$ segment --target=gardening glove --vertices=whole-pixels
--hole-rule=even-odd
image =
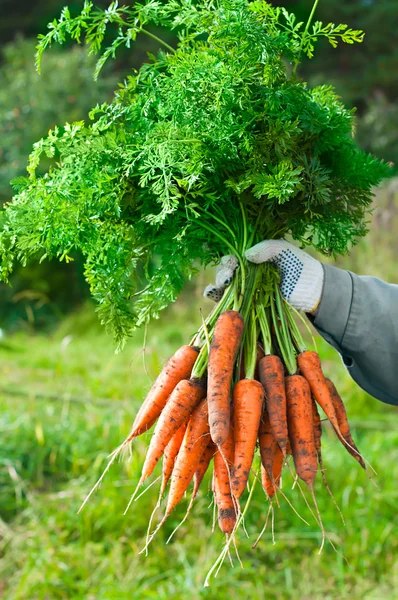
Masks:
[[[279,269],[281,277],[280,289],[283,296],[290,304],[299,310],[310,313],[314,313],[319,305],[322,295],[324,279],[324,271],[322,263],[288,242],[281,240],[265,240],[246,251],[245,255],[248,261],[258,264],[269,261],[275,264]]]
[[[204,297],[208,298],[216,302],[220,301],[224,293],[226,287],[231,284],[236,270],[239,265],[238,260],[234,255],[225,255],[221,260],[217,268],[215,285],[211,284],[207,286],[204,292]]]

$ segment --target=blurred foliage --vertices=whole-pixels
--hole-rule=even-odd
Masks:
[[[398,167],[398,102],[393,102],[389,101],[383,92],[378,92],[369,100],[367,108],[362,117],[359,118],[357,130],[357,135],[358,143],[366,150],[372,152],[388,161],[392,162]]]
[[[26,173],[27,158],[34,142],[42,137],[59,122],[72,122],[86,118],[91,107],[110,98],[116,85],[117,78],[108,67],[104,72],[104,76],[95,84],[92,76],[95,60],[87,57],[86,51],[78,46],[66,51],[57,49],[48,54],[41,76],[36,73],[34,67],[34,41],[20,39],[3,47],[3,61],[0,72],[0,202],[8,201],[11,197],[10,179]],[[0,283],[0,321],[3,327],[24,323],[30,326],[41,326],[58,318],[61,313],[72,308],[88,294],[83,282],[81,261],[77,258],[75,262],[68,265],[53,263],[46,265],[32,264],[25,268],[18,268],[12,279],[12,288]]]
[[[22,34],[34,38],[45,29],[46,25],[58,14],[66,3],[66,0],[47,0],[44,2],[41,0],[14,0],[1,0],[1,6],[2,12],[0,22],[0,39],[3,44],[13,40],[16,34]],[[80,10],[84,0],[68,0],[68,4],[73,12]],[[105,7],[109,4],[107,0],[97,0],[97,5],[101,7]]]
[[[33,143],[46,135],[49,129],[60,123],[77,121],[87,117],[89,110],[97,104],[110,98],[117,84],[117,78],[108,68],[99,82],[94,82],[92,74],[95,60],[87,57],[86,51],[82,48],[75,46],[66,52],[58,49],[48,54],[40,76],[35,70],[34,65],[35,42],[20,39],[3,47],[3,63],[0,68],[0,200],[8,200],[12,192],[9,182],[12,178],[26,174],[27,157],[31,151]]]
[[[340,47],[333,52],[326,42],[318,48],[316,56],[301,67],[300,72],[306,78],[311,79],[312,83],[328,83],[336,86],[344,101],[359,108],[359,113],[363,113],[376,90],[382,90],[389,101],[398,101],[398,79],[396,75],[398,68],[398,14],[396,0],[320,0],[315,17],[323,22],[336,21],[349,23],[353,28],[365,30],[364,42],[360,46]],[[299,20],[306,21],[310,9],[313,4],[313,0],[275,0],[274,4],[283,5],[295,12]]]
[[[398,66],[398,14],[396,0],[331,0],[325,1],[321,0],[316,13],[316,18],[326,22],[340,20],[366,32],[363,44],[347,47],[339,46],[333,53],[327,43],[321,44],[314,58],[310,61],[304,62],[300,69],[301,75],[315,85],[328,83],[334,85],[346,104],[357,109],[357,140],[364,149],[398,165]],[[275,4],[286,6],[295,12],[300,20],[306,20],[313,0],[276,0]]]

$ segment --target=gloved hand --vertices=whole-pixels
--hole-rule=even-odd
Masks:
[[[232,281],[236,270],[239,265],[238,260],[234,255],[225,255],[221,260],[217,268],[216,281],[215,285],[209,284],[204,291],[204,297],[214,300],[215,302],[219,302],[223,295],[225,289]]]
[[[320,302],[323,289],[324,271],[322,263],[288,242],[284,240],[265,240],[246,251],[245,255],[248,261],[258,264],[269,261],[273,263],[279,268],[281,276],[281,283],[280,287],[283,297],[293,306],[299,310],[311,313],[315,312]]]
[[[266,240],[247,250],[245,254],[247,259],[251,262],[258,264],[269,261],[274,263],[280,270],[281,276],[281,291],[284,298],[297,309],[306,312],[314,312],[319,304],[323,290],[324,272],[322,264],[302,250],[283,240]],[[210,285],[205,289],[204,296],[218,302],[221,298],[227,285],[231,283],[235,271],[238,265],[237,259],[232,256],[225,256],[221,261],[217,274],[216,285]]]

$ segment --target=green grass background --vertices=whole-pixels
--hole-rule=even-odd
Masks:
[[[55,332],[47,336],[22,332],[0,340],[0,597],[9,600],[34,600],[215,599],[301,600],[334,599],[395,600],[398,596],[398,484],[398,442],[397,409],[378,402],[360,390],[348,376],[336,352],[317,338],[326,373],[332,377],[344,397],[357,444],[377,472],[377,488],[326,428],[323,441],[326,476],[346,519],[345,527],[327,492],[318,480],[316,493],[325,526],[340,555],[327,543],[321,556],[317,553],[322,536],[289,475],[284,476],[283,489],[294,506],[311,523],[308,527],[297,517],[283,498],[275,509],[275,545],[268,530],[255,551],[250,548],[264,522],[268,503],[258,487],[245,522],[248,536],[241,531],[237,539],[244,570],[235,559],[233,569],[227,561],[210,588],[203,588],[204,577],[221,550],[224,539],[218,530],[212,533],[212,510],[207,478],[190,518],[167,546],[165,541],[184,514],[187,500],[173,515],[152,544],[147,557],[138,554],[144,544],[148,519],[156,501],[156,485],[134,504],[126,516],[122,514],[138,479],[148,435],[134,443],[130,461],[117,463],[81,515],[76,514],[81,502],[104,467],[106,457],[127,435],[140,402],[167,357],[193,334],[200,320],[199,306],[208,311],[211,305],[199,299],[202,284],[211,280],[207,273],[149,329],[145,355],[148,375],[143,367],[143,334],[138,332],[121,355],[114,355],[112,341],[98,326],[91,306],[65,320]],[[377,275],[393,282],[398,280],[396,263],[398,222],[397,182],[393,182],[378,194],[371,234],[340,265],[362,273]]]

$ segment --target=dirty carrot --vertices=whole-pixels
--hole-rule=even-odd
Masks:
[[[130,441],[135,437],[147,431],[155,422],[158,418],[166,404],[169,397],[179,382],[189,378],[194,364],[198,356],[199,349],[192,346],[185,345],[178,349],[174,355],[169,360],[160,373],[143,403],[136,417],[130,434],[126,441]]]
[[[188,517],[191,511],[201,483],[210,463],[213,458],[217,448],[211,439],[210,440],[203,452],[201,457],[197,468],[194,474],[193,482],[194,482],[192,494],[184,517],[182,520],[173,531],[169,537],[166,543],[170,543],[169,542],[175,533],[182,525]]]
[[[322,425],[319,413],[316,402],[312,398],[312,406],[313,428],[315,446],[318,460],[318,463],[321,459],[321,445],[322,429]],[[321,467],[321,461],[320,464]]]
[[[288,436],[286,405],[286,401],[284,367],[282,361],[278,356],[268,355],[261,359],[259,363],[259,370],[260,380],[265,390],[267,407],[272,431],[275,438],[284,456],[286,455]]]
[[[192,412],[198,403],[205,395],[205,390],[201,382],[196,380],[183,380],[177,384],[160,416],[155,428],[146,456],[138,486],[142,484],[146,478],[150,476],[163,453],[167,445],[182,424],[187,422]]]
[[[293,458],[297,474],[312,490],[315,481],[317,470],[317,459],[313,429],[312,400],[309,384],[305,378],[299,375],[294,375],[286,378],[286,389],[288,424],[289,438],[291,445]]]
[[[273,463],[271,476],[270,476],[262,463],[261,468],[261,475],[262,485],[269,499],[273,498],[279,486],[284,462],[284,457],[282,452],[279,447],[280,446],[275,445],[275,453]]]
[[[330,392],[340,429],[341,434],[346,444],[344,444],[347,450],[356,461],[366,470],[366,465],[352,437],[344,404],[335,386],[331,380],[326,379],[326,383]]]
[[[302,374],[308,382],[312,393],[319,404],[325,413],[338,435],[341,435],[340,429],[330,391],[327,385],[326,379],[323,373],[319,356],[316,352],[310,351],[305,351],[298,355],[298,364]]]
[[[207,396],[209,405],[209,421],[212,440],[217,445],[222,445],[227,439],[230,426],[230,394],[232,377],[234,365],[243,334],[244,322],[240,313],[236,311],[225,311],[217,320],[210,348],[208,368],[208,392]]]
[[[189,485],[195,472],[198,468],[204,451],[210,440],[208,420],[208,402],[204,398],[194,411],[188,423],[182,444],[176,459],[170,483],[170,487],[166,511],[166,516],[170,514],[173,509],[180,501]]]
[[[234,454],[234,432],[231,426],[227,439],[222,446],[217,449],[214,458],[214,490],[215,498],[218,509],[218,521],[221,531],[225,534],[230,535],[234,529],[237,519],[237,510],[231,490],[231,472],[233,464]]]
[[[160,499],[163,495],[173,470],[176,458],[180,448],[186,431],[187,423],[183,423],[175,433],[167,445],[164,451],[162,470],[162,480],[159,495]]]
[[[172,511],[182,498],[189,485],[192,478],[199,465],[201,457],[210,439],[210,432],[208,422],[208,406],[207,399],[203,399],[193,412],[189,420],[182,444],[177,456],[171,478],[168,499],[165,513],[155,530],[147,539],[146,545],[141,552],[146,552],[149,545]]]
[[[253,379],[242,379],[235,385],[233,395],[234,456],[232,474],[232,491],[235,497],[239,499],[246,486],[252,465],[264,400],[264,391],[261,383]]]
[[[214,456],[216,451],[216,447],[214,443],[210,439],[210,441],[203,452],[197,470],[195,471],[194,478],[193,498],[196,497],[198,491],[203,478],[207,471],[211,461]]]
[[[254,378],[260,382],[259,366],[261,359],[264,358],[264,351],[261,345],[258,342],[257,347],[257,351],[256,362]]]
[[[263,466],[270,478],[272,477],[274,457],[276,452],[277,444],[272,432],[268,412],[265,404],[264,406],[262,416],[259,427],[258,437],[261,460]]]

